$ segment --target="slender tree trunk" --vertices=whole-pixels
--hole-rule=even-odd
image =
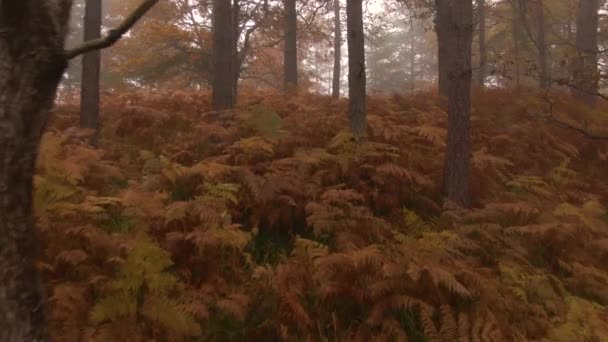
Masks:
[[[14,342],[27,341],[46,341],[47,335],[43,294],[39,275],[35,265],[39,249],[32,215],[33,177],[38,148],[61,77],[67,65],[63,52],[63,48],[71,1],[46,1],[23,0],[0,2],[0,103],[0,341]]]
[[[518,0],[512,0],[512,34],[514,54],[514,71],[515,75],[514,76],[516,89],[520,90],[521,84],[521,65],[520,52],[521,30],[521,24],[519,12],[519,5]]]
[[[536,19],[537,21],[537,40],[539,71],[539,85],[543,90],[549,87],[551,83],[549,65],[549,52],[546,40],[546,23],[543,3],[542,0],[536,0],[535,7],[535,11],[537,15]]]
[[[341,67],[341,46],[342,42],[341,23],[341,19],[340,0],[334,0],[334,65],[333,70],[332,93],[332,97],[337,98],[340,96]]]
[[[91,140],[91,145],[97,145],[99,126],[100,100],[100,61],[101,53],[98,49],[85,54],[82,59],[81,103],[80,124],[81,128],[91,129],[95,132]],[[84,20],[84,41],[89,41],[97,39],[101,36],[102,11],[102,0],[86,0]]]
[[[235,102],[234,97],[234,89],[233,85],[234,79],[233,43],[234,37],[233,28],[234,28],[231,2],[228,0],[213,0],[213,62],[212,105],[215,110],[224,110],[232,108]]]
[[[470,207],[469,179],[470,149],[470,96],[472,75],[471,60],[471,55],[473,28],[473,11],[472,0],[436,0],[437,14],[437,22],[440,27],[439,31],[445,33],[444,42],[449,52],[448,63],[449,86],[448,95],[448,134],[444,181],[445,193],[448,199],[455,204],[464,207]]]
[[[348,110],[350,125],[356,141],[363,141],[366,137],[367,130],[366,107],[366,73],[364,43],[363,15],[362,4],[362,0],[347,0],[347,29],[349,78],[349,106]]]
[[[233,100],[235,104],[238,97],[238,83],[240,76],[240,70],[241,66],[239,56],[238,42],[240,34],[240,0],[233,0],[233,14],[232,18],[233,28],[233,48],[232,52],[233,68]]]
[[[285,17],[284,48],[284,85],[286,91],[292,91],[298,84],[298,67],[297,44],[297,23],[296,0],[283,0]]]
[[[478,82],[478,86],[482,89],[485,85],[485,81],[487,76],[486,66],[487,60],[486,37],[486,27],[485,23],[486,19],[485,0],[478,0],[478,14],[479,36],[479,59]]]
[[[597,58],[598,48],[598,39],[599,5],[598,0],[580,0],[578,10],[577,20],[576,39],[577,56],[574,65],[574,75],[572,76],[575,86],[573,93],[578,99],[592,106],[596,101],[595,95],[598,91],[598,62]]]
[[[410,65],[409,78],[410,88],[411,92],[414,92],[416,88],[417,75],[416,72],[416,36],[412,29],[412,35],[410,45]]]

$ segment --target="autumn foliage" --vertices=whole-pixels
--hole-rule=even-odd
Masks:
[[[244,92],[236,110],[219,113],[210,111],[209,95],[201,92],[135,93],[104,99],[99,150],[86,146],[88,132],[76,130],[78,109],[67,104],[57,109],[43,142],[36,179],[36,214],[45,249],[38,265],[46,279],[52,334],[56,341],[243,341],[529,341],[608,341],[608,214],[606,210],[608,149],[606,140],[589,138],[556,122],[567,123],[601,135],[606,105],[591,111],[563,94],[525,94],[502,90],[487,90],[473,95],[473,210],[461,210],[442,203],[441,187],[446,135],[444,103],[432,92],[412,97],[369,98],[369,141],[357,145],[348,130],[345,101],[305,93],[287,100],[273,93]]]

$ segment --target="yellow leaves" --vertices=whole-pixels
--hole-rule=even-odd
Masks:
[[[223,200],[230,203],[234,204],[238,204],[239,200],[238,195],[239,190],[240,192],[240,185],[232,183],[215,183],[209,184],[209,183],[205,185],[206,190],[205,195],[213,198]]]
[[[540,213],[539,209],[527,202],[514,202],[512,203],[489,203],[482,209],[475,209],[466,214],[464,218],[465,222],[473,222],[477,223],[482,222],[497,222],[504,226],[509,226],[524,225],[532,223],[537,219]]]
[[[236,164],[245,164],[257,162],[269,159],[273,157],[275,153],[275,143],[274,143],[267,139],[262,137],[253,137],[249,138],[243,138],[227,148],[226,151],[228,153],[233,157]]]
[[[295,160],[304,164],[309,165],[313,167],[319,166],[331,161],[335,160],[335,157],[327,152],[325,149],[317,148],[311,149],[297,151],[294,155]]]
[[[563,342],[576,341],[601,341],[608,340],[608,328],[607,320],[605,316],[605,309],[593,303],[575,296],[567,296],[568,312],[565,320],[561,322],[556,322],[556,326],[550,330],[548,336],[545,337],[547,341]]]
[[[403,216],[405,227],[406,225],[408,235],[419,237],[423,233],[427,232],[436,231],[440,229],[435,222],[431,221],[427,221],[422,218],[415,212],[406,208],[402,208]]]
[[[96,164],[102,164],[101,160],[102,152],[88,147],[82,144],[70,143],[66,135],[52,132],[48,132],[43,137],[37,162],[37,166],[38,172],[43,174],[47,177],[55,179],[73,185],[82,185],[89,173],[95,168]]]
[[[538,196],[542,198],[548,198],[553,196],[552,192],[549,185],[545,182],[543,178],[536,176],[529,176],[521,175],[516,177],[512,180],[505,184],[514,191],[524,192],[528,192]]]
[[[282,121],[281,117],[269,108],[260,105],[250,108],[243,116],[244,126],[251,129],[262,137],[273,138],[277,138],[281,135]]]
[[[312,240],[305,239],[300,237],[296,237],[294,244],[293,255],[297,257],[303,255],[309,258],[313,261],[323,257],[327,256],[329,251],[327,246]]]
[[[104,295],[96,304],[91,315],[92,321],[98,324],[119,324],[123,320],[143,318],[149,324],[154,323],[162,326],[168,334],[180,337],[187,336],[196,336],[201,333],[199,325],[186,311],[184,307],[171,297],[178,283],[176,278],[165,270],[173,264],[165,251],[145,237],[140,237],[130,251],[116,278],[107,284]]]
[[[350,131],[343,130],[337,133],[332,139],[327,146],[327,150],[331,152],[343,150],[351,148],[354,143],[354,137]]]
[[[482,148],[474,152],[471,161],[472,165],[480,171],[484,173],[491,172],[498,180],[502,182],[506,182],[510,175],[509,170],[514,164],[507,159],[498,157],[488,153],[487,147],[482,147]]]
[[[549,177],[553,183],[560,187],[568,186],[576,181],[577,176],[577,172],[569,168],[570,159],[566,159],[561,162],[559,166],[553,169]]]
[[[593,231],[600,231],[607,226],[603,218],[606,214],[606,210],[597,200],[591,200],[586,202],[580,207],[575,206],[569,203],[563,203],[559,205],[554,209],[553,214],[559,218],[575,217],[589,229]]]

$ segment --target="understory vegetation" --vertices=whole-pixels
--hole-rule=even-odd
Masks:
[[[473,153],[471,158],[473,206],[469,211],[443,203],[441,194],[446,135],[446,106],[435,93],[369,98],[369,139],[357,145],[347,127],[347,101],[305,93],[288,99],[269,92],[244,92],[235,111],[213,112],[205,92],[140,93],[126,94],[103,101],[99,149],[88,146],[89,132],[78,130],[78,106],[63,105],[56,109],[42,144],[35,181],[35,209],[43,248],[38,265],[48,286],[50,327],[54,341],[383,341],[608,341],[608,172],[608,139],[593,139],[569,127],[586,121],[585,130],[601,136],[608,108],[604,103],[592,110],[577,103],[567,94],[518,93],[507,90],[485,90],[473,93],[472,128]]]

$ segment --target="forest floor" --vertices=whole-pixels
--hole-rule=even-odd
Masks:
[[[103,123],[98,150],[87,147],[87,132],[77,131],[78,107],[69,105],[58,106],[43,141],[35,181],[36,214],[44,248],[39,262],[47,287],[52,334],[56,341],[372,341],[608,341],[608,139],[592,139],[562,123],[576,127],[585,120],[588,133],[608,135],[608,106],[603,104],[593,111],[575,103],[565,94],[522,94],[498,89],[474,93],[472,175],[473,210],[461,210],[442,203],[441,188],[447,116],[437,95],[425,92],[414,97],[372,97],[369,102],[369,141],[360,145],[353,143],[346,120],[346,101],[306,94],[286,100],[279,94],[245,93],[236,111],[211,113],[208,94],[189,92],[124,95],[103,101]]]

